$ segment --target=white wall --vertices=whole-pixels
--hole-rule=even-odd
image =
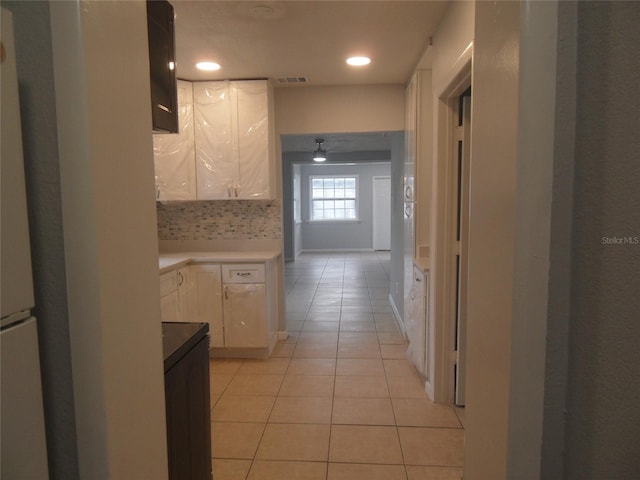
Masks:
[[[305,134],[353,132],[396,131],[404,129],[404,87],[395,85],[387,86],[339,86],[288,88],[275,88],[275,106],[276,128],[278,137],[283,134]]]
[[[167,479],[167,470],[162,343],[160,315],[153,157],[152,147],[146,15],[145,2],[80,2],[51,2],[51,16],[62,195],[62,206],[68,293],[71,346],[80,478],[144,478]]]
[[[547,329],[545,351],[546,359],[544,395],[544,414],[540,473],[541,478],[563,478],[565,455],[565,410],[567,393],[568,367],[569,322],[571,307],[571,257],[574,166],[576,132],[575,123],[576,100],[577,4],[573,2],[558,2],[557,28],[562,34],[557,37],[556,88],[555,139],[550,246],[549,288],[546,329]]]
[[[637,478],[640,472],[640,418],[637,407],[640,396],[640,352],[638,348],[640,299],[638,293],[640,285],[640,139],[638,118],[640,99],[637,93],[637,80],[640,76],[640,31],[636,23],[640,15],[640,2],[577,2],[577,82],[575,164],[573,198],[571,296],[568,353],[568,379],[566,415],[565,469],[563,478],[574,480],[588,478]],[[628,243],[608,243],[602,238],[632,238]]]
[[[302,166],[301,173],[302,218],[304,222],[302,226],[302,251],[331,250],[372,250],[372,232],[373,220],[372,197],[372,180],[374,176],[390,176],[390,163],[345,165],[314,165],[308,164]],[[358,222],[309,222],[310,214],[310,175],[358,175],[358,212]]]
[[[450,2],[434,36],[433,41],[432,79],[434,92],[440,93],[450,81],[452,76],[460,69],[460,63],[467,62],[465,52],[470,46],[473,40],[474,30],[475,1],[456,1]]]

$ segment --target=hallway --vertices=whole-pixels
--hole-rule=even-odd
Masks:
[[[377,480],[460,479],[462,474],[464,410],[433,404],[424,392],[423,381],[405,358],[406,344],[393,316],[389,302],[388,252],[366,253],[302,254],[297,261],[285,265],[288,340],[279,342],[269,360],[211,360],[212,449],[215,480],[307,479],[312,480]]]

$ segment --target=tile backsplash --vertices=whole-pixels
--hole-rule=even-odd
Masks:
[[[234,200],[233,201],[224,200],[220,201],[204,201],[161,203],[157,202],[158,234],[159,240],[263,240],[280,239],[282,228],[281,210],[279,201]]]

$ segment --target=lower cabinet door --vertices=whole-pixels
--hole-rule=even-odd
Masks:
[[[175,290],[161,297],[161,322],[175,322],[180,321],[179,302],[178,292],[179,291]]]
[[[178,299],[179,321],[182,322],[191,322],[190,311],[190,306],[189,291],[191,283],[190,278],[190,266],[182,267],[177,271]]]
[[[222,302],[222,290],[221,269],[220,265],[206,264],[201,265],[191,265],[189,272],[190,279],[189,298],[189,303],[191,307],[190,321],[195,322],[207,322],[209,325],[210,347],[224,347],[223,319]]]
[[[234,348],[262,348],[268,346],[266,319],[266,300],[264,284],[225,284],[223,301],[224,309],[225,339],[225,347]]]

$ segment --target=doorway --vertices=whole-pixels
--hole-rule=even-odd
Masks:
[[[471,86],[458,97],[458,106],[457,123],[454,127],[454,136],[456,157],[454,163],[454,177],[455,227],[455,248],[453,249],[455,266],[455,312],[454,316],[455,328],[455,344],[456,360],[454,368],[454,394],[455,404],[459,406],[465,406],[466,350],[467,299],[469,205],[469,184],[471,113]]]
[[[389,251],[391,247],[390,233],[391,223],[391,176],[373,176],[373,217],[372,226],[373,230],[372,241],[372,247],[374,251]]]

